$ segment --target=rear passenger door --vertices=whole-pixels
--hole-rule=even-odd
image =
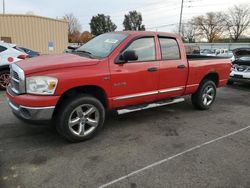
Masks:
[[[180,96],[184,93],[187,80],[188,76],[188,63],[184,54],[186,53],[182,53],[178,44],[178,39],[169,37],[161,36],[160,36],[158,37],[161,50],[160,73],[159,71],[160,76],[159,83],[159,88],[158,86],[159,92],[158,99],[163,99]]]

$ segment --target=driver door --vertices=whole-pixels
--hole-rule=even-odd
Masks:
[[[134,51],[138,57],[138,60],[130,61],[123,63],[116,64],[115,62],[110,62],[110,67],[112,87],[112,106],[115,108],[149,102],[156,100],[157,96],[157,85],[159,78],[159,61],[157,61],[156,46],[155,36],[145,36],[132,40],[126,49],[125,49],[120,53],[122,54],[127,51]]]

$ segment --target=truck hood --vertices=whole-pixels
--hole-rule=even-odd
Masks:
[[[234,50],[233,49],[233,53],[236,58],[244,56],[250,56],[250,48],[239,48]]]
[[[32,58],[25,60],[16,63],[19,67],[23,69],[26,74],[37,73],[35,72],[40,72],[57,69],[61,69],[74,67],[89,66],[93,65],[98,64],[100,60],[96,59],[91,59],[86,57],[78,56],[80,55],[68,54],[62,54],[60,55],[43,55],[38,57]]]

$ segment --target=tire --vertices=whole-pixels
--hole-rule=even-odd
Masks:
[[[230,80],[228,80],[227,85],[233,85],[234,83],[234,81]]]
[[[10,71],[8,70],[3,70],[1,71],[0,72],[0,90],[6,90],[7,86],[8,86],[9,82]]]
[[[55,117],[56,124],[56,128],[59,134],[66,139],[71,142],[78,142],[87,140],[93,138],[99,131],[103,126],[105,119],[105,110],[103,104],[97,99],[89,95],[81,94],[62,102],[64,103],[58,107]]]
[[[193,94],[191,98],[193,106],[197,109],[202,110],[208,110],[214,102],[216,97],[216,86],[214,82],[210,80],[203,80],[200,85],[197,92]]]

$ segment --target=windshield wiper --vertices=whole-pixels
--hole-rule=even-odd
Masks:
[[[78,53],[83,53],[87,54],[90,58],[94,58],[92,53],[84,50],[76,50],[72,52],[75,53],[73,52]]]

